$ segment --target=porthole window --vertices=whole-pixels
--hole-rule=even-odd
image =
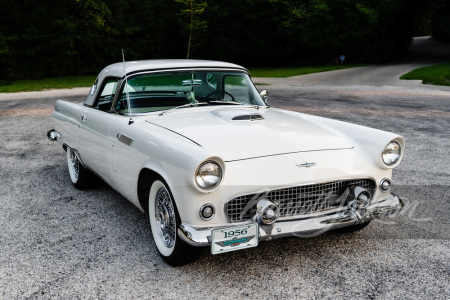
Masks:
[[[207,76],[207,81],[208,85],[212,90],[216,90],[217,88],[217,81],[214,75],[210,73],[208,73]]]

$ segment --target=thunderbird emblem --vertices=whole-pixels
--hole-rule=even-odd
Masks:
[[[234,239],[226,241],[216,242],[217,245],[224,247],[228,246],[235,247],[243,243],[249,242],[251,240],[256,236],[248,236],[250,237],[239,238],[239,239],[235,237]]]
[[[316,165],[316,163],[314,162],[310,163],[306,162],[301,164],[296,164],[296,166],[301,167],[306,167],[308,168]]]

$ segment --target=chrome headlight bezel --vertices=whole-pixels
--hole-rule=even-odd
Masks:
[[[381,159],[383,163],[385,166],[390,168],[396,166],[400,161],[402,157],[402,149],[401,143],[395,140],[391,140],[386,146],[381,153]]]
[[[211,191],[218,187],[222,181],[223,175],[223,170],[221,164],[213,160],[209,160],[202,162],[196,170],[194,177],[195,184],[200,190],[205,191]],[[208,179],[205,177],[208,176]],[[216,179],[213,178],[216,177]]]

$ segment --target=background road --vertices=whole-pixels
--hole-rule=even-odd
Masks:
[[[347,87],[362,86],[372,86],[376,87],[397,86],[404,87],[421,83],[417,81],[398,80],[400,76],[414,69],[428,65],[450,60],[450,44],[446,44],[428,37],[415,37],[410,48],[412,55],[402,60],[384,64],[339,70],[337,71],[311,74],[307,75],[296,76],[288,78],[254,78],[255,82],[260,83],[274,85],[281,85],[300,86],[304,87],[311,86],[321,86],[334,87],[343,86]]]
[[[449,154],[450,88],[425,86],[416,83],[396,84],[394,80],[385,85],[346,85],[334,83],[308,84],[298,77],[298,80],[275,81],[260,87],[269,90],[271,105],[337,119],[395,132],[404,136],[407,142],[406,156],[393,175],[394,190],[406,201],[406,209],[394,218],[374,222],[363,231],[351,234],[327,233],[318,237],[285,239],[261,243],[258,248],[216,256],[211,256],[205,248],[199,262],[179,268],[168,267],[159,257],[151,236],[146,216],[105,184],[86,191],[78,191],[71,184],[66,165],[65,154],[60,146],[47,140],[45,134],[52,126],[49,115],[57,97],[80,103],[87,93],[87,89],[6,95],[0,95],[0,205],[0,299],[75,299],[79,298],[124,299],[182,298],[197,299],[228,299],[232,298],[275,299],[295,298],[320,299],[447,299],[450,292],[449,225]],[[322,78],[333,78],[332,71]]]

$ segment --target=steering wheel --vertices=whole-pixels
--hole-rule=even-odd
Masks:
[[[221,94],[225,95],[225,94],[231,97],[232,100],[230,101],[237,102],[233,96],[233,95],[228,92],[224,91],[214,91],[210,93],[206,96],[207,99],[211,97],[212,95],[217,94]],[[216,100],[218,100],[217,97]]]

